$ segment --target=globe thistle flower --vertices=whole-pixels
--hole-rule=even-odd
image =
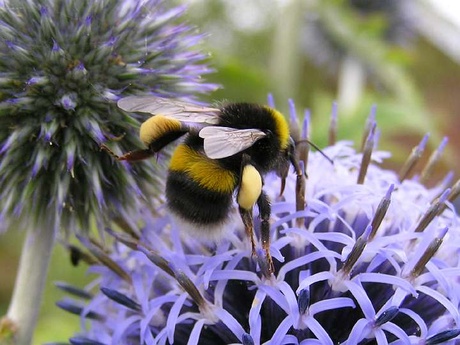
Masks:
[[[420,175],[413,172],[426,144],[428,136],[413,151],[399,173],[379,167],[390,153],[376,150],[377,132],[373,112],[366,126],[363,142],[357,150],[347,141],[335,142],[335,115],[331,124],[331,145],[323,150],[333,161],[333,165],[317,152],[310,152],[299,143],[298,151],[308,174],[305,209],[296,211],[294,173],[288,178],[283,198],[278,197],[280,181],[276,175],[267,175],[264,186],[273,201],[271,225],[272,237],[271,253],[275,262],[275,272],[271,275],[262,252],[252,259],[250,243],[238,221],[229,224],[225,238],[215,245],[202,242],[184,232],[161,206],[154,214],[144,209],[139,212],[140,228],[106,230],[115,239],[111,251],[103,250],[96,240],[81,239],[86,257],[97,258],[98,263],[91,265],[90,271],[99,277],[83,290],[60,282],[59,287],[72,295],[57,303],[61,308],[81,316],[83,329],[69,341],[73,344],[334,344],[454,344],[460,334],[459,289],[460,220],[449,202],[459,195],[459,182],[450,187],[451,175],[430,189],[423,184],[429,177],[442,149],[437,149]],[[300,129],[294,107],[291,102],[292,133],[298,139],[309,139],[308,115]]]
[[[183,7],[170,8],[162,1],[131,2],[103,1],[87,2],[50,0],[46,1],[28,1],[17,7],[7,2],[0,11],[1,40],[0,51],[2,57],[0,67],[2,125],[0,131],[1,174],[2,226],[9,227],[9,222],[21,221],[26,225],[32,221],[71,230],[88,228],[91,214],[96,219],[104,219],[107,212],[120,205],[131,205],[147,186],[152,185],[152,176],[157,176],[149,164],[136,165],[132,171],[112,169],[110,157],[100,150],[101,144],[123,135],[123,140],[115,145],[125,149],[140,145],[135,127],[147,116],[133,118],[117,108],[116,101],[123,95],[148,92],[167,97],[183,97],[212,90],[215,86],[201,82],[200,76],[210,70],[203,62],[205,55],[194,48],[201,38],[189,26],[176,22],[184,11]]]
[[[28,261],[33,262],[39,257],[46,257],[58,229],[68,232],[87,231],[92,221],[100,225],[109,220],[116,220],[112,213],[122,214],[139,206],[140,197],[148,199],[153,187],[160,185],[159,173],[151,163],[140,164],[127,170],[113,168],[111,159],[99,146],[107,141],[117,151],[141,145],[136,128],[145,117],[130,116],[118,109],[115,102],[121,97],[130,94],[149,93],[165,97],[188,98],[213,90],[216,86],[202,81],[200,77],[210,71],[205,62],[206,55],[197,49],[201,36],[181,20],[185,7],[172,7],[162,0],[131,1],[100,0],[96,1],[31,0],[22,2],[2,1],[0,7],[0,217],[1,229],[20,228],[32,229],[27,241],[37,249],[27,248]],[[37,298],[28,290],[21,295],[27,300],[12,298],[23,306]],[[15,285],[30,287],[36,285],[29,282]],[[47,264],[45,268],[31,271],[45,273]],[[11,312],[10,317],[17,319],[16,312]],[[21,329],[29,329],[30,325],[21,325]]]

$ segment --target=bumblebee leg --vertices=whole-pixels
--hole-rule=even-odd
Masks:
[[[245,230],[251,240],[252,250],[252,255],[256,256],[255,246],[253,219],[253,205],[257,202],[259,209],[261,221],[261,236],[263,249],[265,250],[268,269],[269,273],[273,273],[273,262],[270,253],[270,232],[269,230],[270,206],[267,195],[262,190],[262,177],[255,167],[248,162],[248,157],[243,156],[240,183],[238,192],[237,201],[239,205],[239,211],[245,227]]]
[[[184,130],[179,130],[181,131],[167,132],[160,136],[154,141],[150,143],[148,149],[131,151],[121,156],[115,156],[119,160],[125,160],[130,162],[142,160],[149,158],[154,155],[167,145],[172,142],[184,135],[187,132]]]
[[[121,161],[123,160],[130,161],[128,162],[143,160],[148,158],[154,155],[156,153],[148,149],[144,149],[146,150],[139,150],[131,151],[123,155],[118,157],[117,159]]]
[[[286,180],[289,172],[290,167],[290,163],[289,160],[282,160],[277,170],[277,173],[281,180],[281,184],[279,196],[280,198],[283,194],[285,189],[286,184]]]
[[[121,156],[118,156],[105,145],[101,145],[101,149],[106,151],[115,158],[120,161],[125,160],[130,162],[142,160],[149,158],[162,149],[167,145],[176,140],[191,130],[189,126],[183,124],[176,120],[166,118],[163,116],[159,115],[157,116],[153,116],[142,124],[140,130],[140,138],[148,147],[147,149],[131,151]]]
[[[289,159],[294,168],[296,175],[296,211],[300,211],[305,209],[305,181],[304,174],[301,167],[299,162],[295,154],[294,147],[295,146],[291,146],[289,153]],[[297,221],[299,227],[303,222],[303,218],[298,218]]]
[[[286,178],[282,177],[284,178],[281,178],[281,183],[279,197],[282,197],[285,189],[286,183]]]
[[[142,160],[151,157],[151,156],[156,153],[149,149],[141,150],[131,151],[121,156],[119,156],[109,149],[106,145],[103,144],[99,147],[103,150],[107,152],[116,159],[120,161],[125,160],[129,161],[133,161]]]
[[[270,253],[270,226],[269,221],[271,213],[271,208],[270,204],[269,199],[265,192],[261,190],[261,193],[257,201],[257,204],[259,208],[259,216],[261,219],[261,236],[262,246],[265,252],[269,273],[274,273],[274,267],[273,260]]]
[[[244,225],[245,231],[251,242],[252,256],[256,256],[256,246],[254,234],[253,219],[253,211],[252,207],[248,210],[241,207],[239,207],[239,212]]]

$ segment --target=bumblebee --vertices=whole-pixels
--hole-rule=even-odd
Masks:
[[[131,162],[146,159],[157,153],[167,145],[183,136],[186,136],[173,152],[169,167],[166,185],[167,204],[171,212],[180,220],[190,225],[205,237],[212,238],[222,229],[232,210],[234,196],[246,232],[251,242],[252,254],[256,256],[256,245],[253,222],[253,207],[257,203],[261,225],[261,239],[269,272],[273,272],[273,262],[270,253],[270,230],[269,222],[271,210],[269,198],[263,189],[263,176],[270,171],[276,171],[282,180],[280,196],[283,192],[285,182],[291,163],[297,176],[296,191],[297,209],[304,209],[304,181],[303,172],[296,157],[294,140],[291,138],[288,124],[283,115],[270,107],[247,103],[231,103],[218,108],[199,106],[180,101],[160,98],[152,96],[130,96],[119,100],[118,107],[129,112],[141,112],[155,114],[140,126],[140,138],[147,148],[129,152],[121,156],[114,155],[108,148],[103,147],[118,159]]]

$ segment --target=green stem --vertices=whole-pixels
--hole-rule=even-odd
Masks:
[[[7,314],[7,318],[14,322],[17,327],[17,332],[15,338],[15,345],[27,345],[31,344],[32,339],[38,316],[46,281],[47,274],[52,250],[54,245],[55,235],[52,227],[38,229],[31,226],[27,231],[21,255],[19,266],[12,298]]]

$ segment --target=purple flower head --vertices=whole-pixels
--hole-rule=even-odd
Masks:
[[[181,22],[185,10],[183,6],[175,7],[163,0],[129,1],[103,0],[89,1],[44,0],[16,3],[12,1],[0,2],[0,114],[3,122],[0,128],[0,213],[2,220],[1,228],[26,227],[37,222],[53,229],[87,230],[93,217],[101,224],[114,209],[116,202],[126,208],[136,208],[137,195],[127,192],[133,190],[143,190],[146,195],[157,192],[153,186],[162,185],[154,162],[135,165],[131,170],[115,168],[111,157],[100,150],[100,145],[105,142],[118,152],[141,146],[138,136],[138,127],[149,115],[128,115],[116,106],[117,99],[130,94],[154,94],[166,97],[189,98],[212,91],[217,86],[206,82],[201,77],[212,70],[206,64],[207,55],[199,50],[200,36],[195,29]]]
[[[224,238],[214,245],[192,237],[172,219],[164,206],[153,212],[143,209],[138,212],[136,224],[123,222],[120,229],[107,229],[114,240],[109,255],[93,242],[82,239],[86,259],[92,258],[91,272],[98,275],[97,281],[84,289],[63,286],[74,298],[59,302],[60,307],[80,316],[90,324],[69,341],[73,344],[311,344],[455,344],[460,333],[459,301],[460,297],[460,223],[451,202],[460,193],[460,183],[449,186],[447,179],[430,189],[421,183],[422,178],[414,172],[414,151],[400,173],[379,167],[390,153],[375,150],[376,128],[373,110],[365,131],[362,149],[355,149],[350,142],[339,141],[323,150],[332,163],[318,152],[310,152],[304,164],[307,174],[305,208],[297,211],[295,194],[296,176],[291,173],[287,180],[283,197],[279,197],[280,179],[275,173],[265,177],[265,188],[272,201],[271,232],[275,272],[269,273],[262,250],[256,257],[251,257],[251,246],[235,211],[235,221],[228,224]],[[302,128],[299,139],[308,137],[308,123],[301,124],[291,103],[291,123]]]

